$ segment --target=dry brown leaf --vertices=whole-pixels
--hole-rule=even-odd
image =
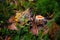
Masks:
[[[13,30],[18,30],[16,26],[16,23],[12,23],[12,24],[8,26],[8,29]]]
[[[8,20],[9,23],[11,23],[15,21],[15,17],[13,16],[11,16]]]
[[[60,30],[60,26],[59,26],[54,22],[52,22],[52,24],[49,29],[49,34],[51,38],[51,39],[55,40],[52,38],[54,38],[54,34],[59,30]]]
[[[9,35],[9,37],[7,36],[6,35],[5,40],[10,40],[11,39]]]

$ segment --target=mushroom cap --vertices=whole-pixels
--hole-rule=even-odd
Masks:
[[[43,20],[45,18],[43,16],[39,15],[37,15],[36,18],[38,20]]]

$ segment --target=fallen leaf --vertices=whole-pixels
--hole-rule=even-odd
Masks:
[[[8,26],[8,29],[13,30],[18,30],[16,26],[16,23],[12,23],[12,24]]]

